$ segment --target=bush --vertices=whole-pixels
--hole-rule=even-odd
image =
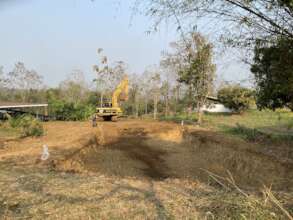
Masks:
[[[8,116],[8,122],[10,127],[13,128],[18,128],[20,125],[21,117],[14,117]]]
[[[50,115],[51,115],[55,116],[57,120],[72,121],[81,121],[89,119],[95,112],[95,106],[90,104],[84,103],[76,103],[68,102],[61,100],[54,99],[50,99],[48,102],[50,106]]]
[[[31,136],[38,137],[43,135],[44,134],[44,130],[42,125],[39,120],[31,116],[27,115],[27,116],[22,117],[20,124],[21,128],[22,136],[25,137]]]
[[[241,113],[249,108],[253,101],[253,93],[250,89],[242,87],[238,85],[235,85],[231,86],[227,86],[219,90],[218,95],[218,97],[220,101],[225,107],[229,108],[238,113]]]
[[[9,120],[9,125],[13,128],[18,128],[22,131],[21,132],[22,137],[27,137],[31,136],[36,137],[42,136],[44,134],[44,130],[42,125],[39,120],[30,115],[21,115],[23,116],[15,117],[10,117]]]

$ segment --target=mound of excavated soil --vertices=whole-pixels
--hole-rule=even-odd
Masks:
[[[237,184],[243,187],[261,187],[264,185],[272,185],[274,189],[293,190],[293,163],[286,161],[281,162],[279,159],[258,152],[256,145],[251,145],[243,141],[228,138],[210,131],[202,130],[184,129],[178,125],[172,124],[153,122],[119,122],[117,123],[102,123],[96,128],[89,128],[93,130],[87,137],[83,137],[81,146],[63,153],[65,154],[54,162],[54,167],[58,170],[77,172],[94,172],[101,173],[112,176],[145,178],[158,179],[172,178],[209,180],[208,171],[225,178],[230,172]]]

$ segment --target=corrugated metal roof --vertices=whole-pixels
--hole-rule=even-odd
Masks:
[[[0,109],[7,109],[20,108],[24,108],[41,107],[46,107],[49,105],[46,103],[21,103],[5,102],[0,102]]]

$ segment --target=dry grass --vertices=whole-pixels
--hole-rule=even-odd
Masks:
[[[206,130],[199,130],[191,128],[186,129],[171,123],[126,121],[118,123],[103,123],[99,128],[91,128],[89,123],[51,123],[45,124],[46,136],[39,138],[29,138],[18,140],[8,140],[3,142],[4,148],[0,150],[0,219],[188,219],[288,219],[293,210],[293,202],[290,162],[281,162],[281,158],[274,158],[256,151],[256,146]],[[280,180],[279,190],[273,189],[263,195],[257,186],[257,179],[269,182]],[[48,145],[51,156],[49,161],[43,162],[39,160],[43,143]],[[208,174],[200,168],[208,170]],[[220,177],[226,172],[226,177]],[[250,187],[241,187],[246,186],[250,182]],[[228,168],[232,173],[227,173]]]

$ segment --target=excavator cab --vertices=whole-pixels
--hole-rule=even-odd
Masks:
[[[104,102],[102,105],[103,108],[112,108],[112,103],[110,102]]]
[[[126,101],[128,98],[128,77],[125,77],[120,83],[114,91],[112,95],[112,99],[111,102],[107,101],[102,104],[102,107],[97,107],[96,112],[96,117],[101,117],[105,120],[103,121],[110,121],[114,118],[122,117],[123,113],[120,107],[119,106],[119,101]]]

